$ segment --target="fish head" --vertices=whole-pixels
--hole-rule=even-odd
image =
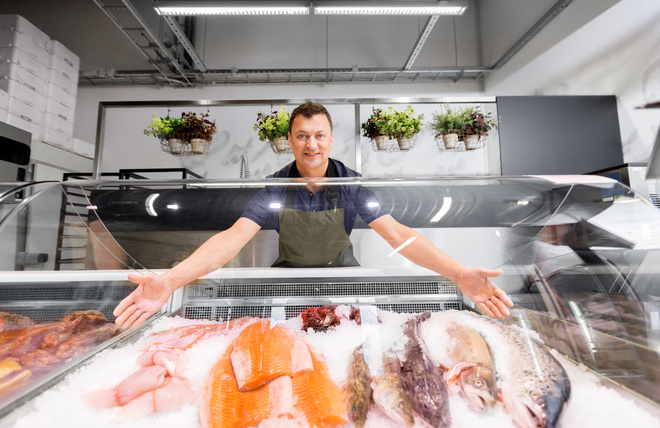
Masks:
[[[558,419],[562,408],[568,397],[570,386],[565,389],[563,384],[560,383],[558,388],[549,387],[543,388],[534,388],[524,389],[513,394],[503,389],[503,395],[509,394],[509,398],[503,397],[508,411],[511,415],[514,422],[518,427],[525,428],[554,428]]]
[[[483,411],[494,405],[496,401],[493,386],[493,381],[491,376],[479,365],[474,365],[461,371],[458,378],[459,394],[468,404],[470,408],[476,411]]]

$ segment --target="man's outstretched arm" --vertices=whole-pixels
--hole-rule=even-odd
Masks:
[[[399,248],[399,253],[414,263],[438,273],[456,283],[462,293],[473,301],[490,317],[502,318],[510,315],[508,307],[513,307],[513,303],[503,290],[494,285],[490,279],[499,276],[502,272],[498,270],[491,270],[480,267],[468,268],[445,254],[419,233],[397,221],[389,215],[384,215],[369,223],[369,226],[381,236],[395,249]]]

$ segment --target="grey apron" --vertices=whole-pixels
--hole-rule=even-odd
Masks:
[[[325,211],[309,212],[302,211],[291,208],[295,200],[296,188],[287,188],[286,202],[285,207],[280,209],[278,215],[280,228],[279,233],[279,258],[273,263],[272,267],[327,267],[360,266],[353,254],[352,244],[344,226],[344,209],[336,207],[339,194],[338,187],[333,186],[327,189],[327,195],[329,202],[329,209]],[[329,161],[327,176],[331,177],[336,176],[334,165]]]

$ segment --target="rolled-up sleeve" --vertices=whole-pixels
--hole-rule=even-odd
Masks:
[[[368,224],[381,216],[389,214],[387,210],[383,207],[381,202],[378,198],[372,191],[361,186],[357,186],[357,191],[355,207],[358,213],[364,222]]]

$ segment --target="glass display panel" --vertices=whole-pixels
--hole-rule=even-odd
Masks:
[[[660,402],[659,351],[660,211],[619,182],[597,177],[483,177],[455,179],[332,179],[312,183],[289,180],[150,180],[84,181],[41,184],[22,188],[20,199],[12,189],[0,199],[2,252],[2,290],[30,289],[34,291],[72,289],[59,307],[69,311],[36,324],[55,323],[78,311],[99,311],[108,323],[113,322],[112,309],[133,287],[125,278],[130,271],[160,273],[186,258],[211,236],[229,228],[242,215],[256,194],[276,188],[309,190],[310,185],[344,192],[362,188],[368,191],[361,213],[381,209],[466,266],[481,266],[504,271],[494,282],[509,294],[516,305],[505,322],[561,353],[565,359],[582,365],[651,402]],[[478,308],[461,296],[455,285],[437,273],[413,265],[357,215],[349,237],[358,267],[270,267],[279,257],[278,234],[272,216],[250,242],[224,267],[180,291],[163,311],[183,318],[182,324],[223,323],[248,316],[278,322],[300,330],[307,309],[314,315],[327,304],[337,305],[350,321],[351,307],[388,318],[400,328],[417,314],[428,311],[441,318],[440,311],[469,321]],[[10,295],[2,300],[1,313],[22,315],[44,303],[30,293],[24,298]],[[376,321],[354,331],[360,338],[381,330]],[[148,329],[168,330],[174,322],[165,321]],[[94,352],[93,348],[109,338],[105,337],[82,352]],[[310,341],[324,339],[306,330]],[[27,280],[27,275],[51,280]],[[350,355],[343,355],[337,360],[346,363]],[[327,352],[329,344],[317,344]],[[452,309],[468,309],[457,314]]]

